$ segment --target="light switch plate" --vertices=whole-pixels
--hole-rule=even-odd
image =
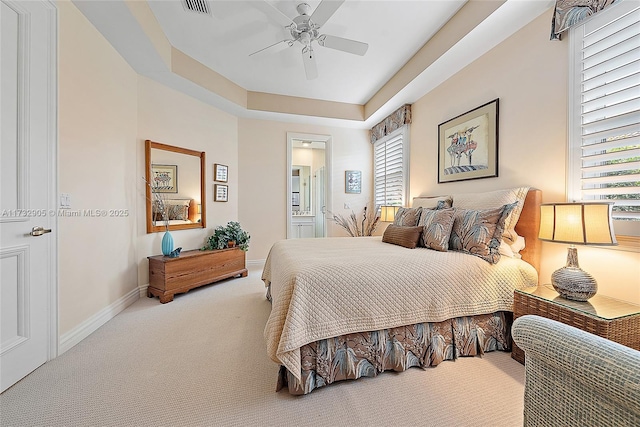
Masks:
[[[61,193],[60,196],[60,208],[65,209],[70,209],[71,207],[71,197],[69,193]]]

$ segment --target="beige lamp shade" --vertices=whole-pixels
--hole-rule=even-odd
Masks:
[[[539,239],[553,242],[573,244],[596,245],[617,245],[611,217],[613,202],[599,202],[595,203],[565,203],[545,204],[541,205],[541,214]]]
[[[586,245],[616,245],[617,243],[611,220],[612,202],[597,202],[595,203],[568,203],[546,204],[541,205],[541,213],[539,239],[554,242],[572,244],[568,249],[567,262],[565,266],[553,272],[551,279],[552,285],[561,297],[572,300],[581,301],[586,301],[597,293],[597,280],[579,267],[577,250],[573,245],[577,244]]]
[[[380,221],[385,222],[393,222],[395,218],[395,216],[400,207],[401,206],[387,206],[383,205],[382,207],[381,205]]]

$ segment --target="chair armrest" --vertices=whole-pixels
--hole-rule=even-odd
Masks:
[[[555,402],[556,406],[569,405],[584,413],[596,406],[598,413],[606,414],[608,409],[612,417],[617,410],[623,410],[624,414],[640,421],[640,352],[622,345],[556,321],[532,315],[526,315],[516,319],[511,330],[515,343],[526,353],[525,420],[527,416],[527,404],[536,405],[535,399],[527,403],[527,388],[536,389],[534,393],[546,395],[556,395],[555,399],[568,400]]]

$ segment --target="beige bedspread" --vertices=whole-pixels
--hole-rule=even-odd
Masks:
[[[272,310],[264,331],[268,353],[272,360],[283,365],[299,379],[300,371],[300,347],[314,341],[355,332],[370,331],[423,322],[437,322],[456,317],[490,313],[503,310],[512,311],[514,289],[535,286],[537,282],[537,272],[532,266],[520,260],[504,257],[495,266],[477,257],[459,252],[440,252],[423,248],[409,249],[382,242],[380,237],[360,237],[356,238],[297,239],[275,242],[268,255],[262,277],[266,285],[271,284]]]

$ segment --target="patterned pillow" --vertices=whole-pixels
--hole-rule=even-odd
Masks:
[[[390,224],[385,230],[382,239],[383,242],[390,243],[412,249],[416,247],[423,227],[417,226],[401,226]]]
[[[169,220],[188,220],[188,206],[182,205],[167,205],[166,207],[168,214]]]
[[[400,226],[416,226],[418,222],[422,208],[408,208],[400,207],[395,215],[393,224]]]
[[[506,220],[502,238],[510,245],[516,242],[518,236],[515,231],[515,226],[520,216],[528,192],[531,187],[523,187],[485,192],[458,194],[453,194],[453,203],[456,208],[467,209],[490,209],[499,208],[505,205],[519,202],[517,206],[513,209]]]
[[[413,197],[412,207],[415,208],[421,207],[424,209],[441,209],[452,208],[453,200],[451,196],[439,196],[435,197]]]
[[[448,247],[452,250],[462,251],[479,257],[493,264],[497,263],[500,258],[499,249],[506,219],[514,208],[518,205],[518,201],[498,208],[482,210],[475,210],[457,209],[454,215],[454,222]]]
[[[419,244],[421,246],[440,251],[447,251],[449,246],[450,234],[453,227],[455,208],[434,210],[423,209],[418,224],[423,229]]]

